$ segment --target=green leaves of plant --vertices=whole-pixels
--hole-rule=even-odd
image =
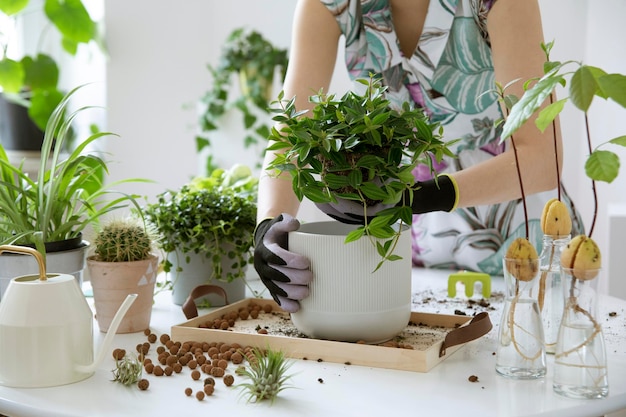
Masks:
[[[76,45],[80,43],[87,43],[95,38],[95,23],[90,17],[81,0],[45,0],[44,10],[49,19],[56,26],[63,36],[64,48],[73,55],[76,51]]]

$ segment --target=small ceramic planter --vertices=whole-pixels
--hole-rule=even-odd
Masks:
[[[303,333],[312,338],[354,342],[379,343],[393,338],[407,326],[411,311],[411,252],[410,231],[407,226],[402,233],[395,252],[402,260],[384,262],[381,268],[373,272],[381,258],[371,241],[366,237],[350,243],[344,243],[346,235],[357,226],[330,221],[303,224],[298,231],[289,233],[289,249],[310,258],[313,280],[309,285],[310,295],[300,302],[301,307],[299,311],[291,315],[294,325]]]
[[[149,328],[153,302],[153,297],[158,269],[158,256],[153,256],[146,260],[130,262],[99,262],[88,257],[87,261],[93,292],[97,323],[101,332],[107,332],[118,309],[128,294],[138,294],[137,298],[124,317],[118,328],[116,333],[131,333],[143,331]]]

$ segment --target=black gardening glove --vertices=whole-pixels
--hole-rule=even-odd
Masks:
[[[429,180],[422,182],[417,182],[411,191],[406,191],[406,193],[411,192],[413,200],[411,205],[413,214],[420,214],[437,211],[451,212],[456,208],[458,201],[458,188],[455,179],[447,174],[443,174],[434,179]],[[405,195],[405,201],[409,201],[409,195]]]
[[[309,259],[304,256],[288,251],[288,233],[299,229],[300,222],[288,214],[284,213],[272,219],[266,219],[259,223],[254,234],[255,245],[254,256],[254,266],[262,281],[274,299],[285,311],[296,312],[299,308],[299,301],[308,296],[309,290],[307,285],[312,279]]]

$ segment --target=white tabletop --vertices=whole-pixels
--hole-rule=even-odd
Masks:
[[[608,355],[609,397],[599,400],[573,400],[555,394],[552,389],[552,373],[553,357],[548,355],[548,376],[539,380],[508,380],[495,373],[495,351],[502,303],[494,296],[490,307],[471,305],[460,289],[455,299],[447,299],[447,271],[415,269],[413,273],[413,310],[453,315],[456,309],[470,315],[478,311],[488,310],[494,327],[489,334],[464,346],[427,373],[391,370],[308,360],[292,360],[291,372],[293,388],[283,391],[274,403],[247,403],[237,388],[224,386],[219,380],[214,395],[201,401],[185,396],[184,389],[189,386],[197,387],[199,382],[191,380],[188,368],[180,374],[158,377],[146,375],[151,384],[147,391],[111,382],[114,360],[108,354],[95,374],[83,382],[52,388],[20,389],[0,386],[0,413],[13,417],[51,417],[56,416],[97,417],[200,415],[227,416],[372,416],[388,414],[497,417],[516,416],[600,416],[626,407],[626,327],[625,316],[626,302],[612,297],[603,297],[599,314],[602,321]],[[157,295],[150,328],[158,335],[171,332],[171,327],[186,320],[180,308],[172,303],[170,294],[166,292]],[[136,345],[147,340],[143,333],[116,336],[113,345],[132,351]],[[494,294],[502,291],[502,278],[493,278]],[[95,337],[98,344],[104,337],[98,332]],[[479,382],[471,382],[467,379],[474,374]],[[250,284],[260,289],[258,280]],[[481,299],[479,293],[472,298]]]

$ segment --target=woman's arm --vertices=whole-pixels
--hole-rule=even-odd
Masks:
[[[488,30],[492,46],[496,80],[504,85],[513,80],[521,80],[509,87],[506,92],[520,97],[523,93],[523,83],[530,78],[543,75],[543,65],[545,58],[540,46],[543,36],[539,6],[536,0],[497,0],[488,17]],[[509,140],[506,152],[483,163],[476,165],[453,174],[459,186],[459,207],[497,203],[520,198],[521,194],[512,146]],[[536,119],[532,118],[513,135],[518,154],[525,195],[557,188],[557,180],[554,151],[553,130],[549,128],[542,134],[533,123]],[[557,146],[559,157],[559,169],[561,166],[561,139],[557,121]]]
[[[285,98],[296,97],[296,109],[306,109],[311,106],[307,98],[322,89],[327,90],[330,84],[335,63],[340,32],[337,22],[325,6],[318,0],[299,0],[296,7],[293,24],[290,57],[284,85],[284,92]],[[258,221],[270,217],[274,217],[284,212],[288,213],[295,217],[299,207],[299,202],[294,194],[290,175],[271,176],[264,170],[274,157],[274,152],[267,152],[264,161],[259,183],[258,204]]]

